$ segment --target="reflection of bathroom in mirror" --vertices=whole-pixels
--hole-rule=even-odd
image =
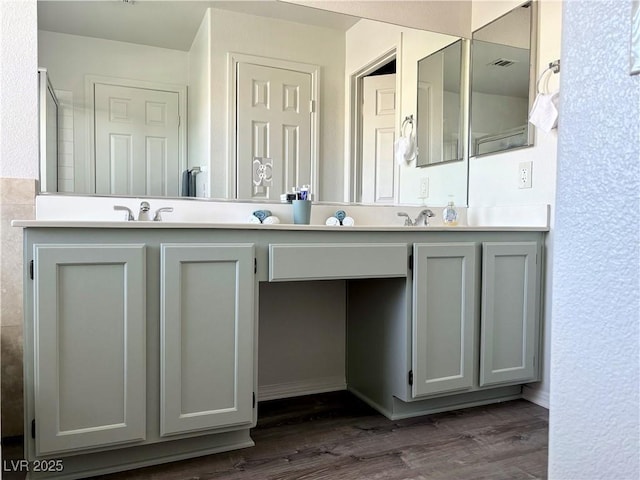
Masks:
[[[59,102],[49,78],[46,69],[38,69],[39,81],[39,101],[39,118],[40,168],[41,172],[40,187],[43,191],[57,192],[60,187],[64,188],[64,182],[66,166],[63,162],[59,162],[58,141],[59,130],[65,126],[59,124]]]
[[[530,2],[514,9],[503,16],[474,32],[472,36],[470,119],[470,156],[478,156],[533,145],[533,131],[528,122],[528,113],[534,93],[532,89],[535,84],[536,2]]]
[[[394,45],[403,45],[398,75],[402,93],[394,127],[398,133],[400,115],[415,114],[416,61],[459,38],[277,1],[132,1],[38,1],[38,63],[48,70],[70,127],[61,140],[61,149],[72,161],[57,192],[146,196],[183,196],[184,172],[199,170],[195,187],[197,197],[271,201],[279,198],[283,188],[312,183],[316,201],[360,201],[349,188],[361,181],[363,172],[350,169],[350,120],[344,109],[350,100],[347,78]],[[247,100],[237,88],[248,83],[258,85],[260,78],[250,78],[242,62],[280,73],[295,64],[301,84],[281,98],[283,104],[307,108],[311,119],[286,131],[265,126],[271,120],[251,116],[249,105],[265,99],[265,90],[254,89],[255,98]],[[394,203],[417,203],[417,178],[409,168],[393,165]],[[466,204],[466,168],[442,180],[432,179],[432,190],[460,191],[456,202]],[[269,135],[278,137],[280,152],[268,152],[263,149],[276,143]],[[125,128],[134,115],[144,119],[144,128],[137,124]],[[137,134],[146,140],[134,148],[133,139]],[[45,192],[57,191],[46,186]]]
[[[418,151],[416,166],[427,166],[463,159],[462,139],[463,97],[463,39],[458,41],[422,59],[418,63],[417,109],[416,136]]]

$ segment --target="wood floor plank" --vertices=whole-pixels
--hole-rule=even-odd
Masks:
[[[395,421],[390,421],[345,391],[326,394],[260,403],[259,408],[259,423],[252,433],[256,447],[100,477],[105,480],[381,480],[473,479],[484,480],[544,479],[547,474],[548,414],[546,409],[522,400]]]

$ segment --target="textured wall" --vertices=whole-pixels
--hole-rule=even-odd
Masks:
[[[29,178],[33,179],[38,177],[38,136],[37,85],[37,12],[35,0],[22,0],[18,1],[2,0],[0,6],[0,177]]]
[[[586,2],[570,1],[564,3],[563,23],[561,90],[561,110],[554,260],[549,475],[551,479],[636,479],[640,477],[639,377],[640,247],[640,76],[629,77],[630,1],[603,0]]]

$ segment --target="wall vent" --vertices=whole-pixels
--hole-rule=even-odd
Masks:
[[[511,66],[516,63],[517,63],[515,60],[511,60],[503,58],[499,58],[487,64],[488,66],[495,67],[507,67]]]

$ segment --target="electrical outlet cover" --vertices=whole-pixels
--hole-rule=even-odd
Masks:
[[[518,188],[523,189],[532,188],[532,161],[519,162],[518,173]]]

